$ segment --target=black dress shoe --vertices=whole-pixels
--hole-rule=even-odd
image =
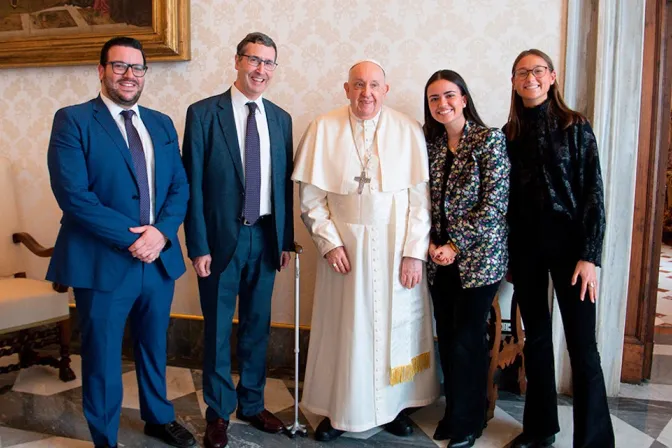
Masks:
[[[409,417],[402,413],[399,413],[396,418],[392,421],[384,425],[385,430],[396,436],[403,437],[407,437],[413,434],[413,427]]]
[[[552,435],[545,438],[537,438],[529,436],[528,437],[525,433],[521,433],[513,440],[512,445],[513,448],[546,448],[551,447],[555,440],[555,435]]]
[[[319,441],[324,441],[324,442],[333,440],[341,436],[345,431],[339,430],[332,427],[331,423],[329,418],[324,418],[320,423],[316,429],[315,435],[315,439]]]
[[[192,434],[184,427],[175,421],[165,424],[154,424],[146,423],[144,429],[146,435],[162,440],[165,443],[171,446],[181,448],[188,448],[196,445],[196,441]]]
[[[475,442],[475,436],[473,435],[469,435],[465,437],[460,439],[451,439],[450,442],[447,447],[450,448],[468,448],[473,446]]]
[[[437,427],[433,436],[433,439],[437,441],[447,440],[451,438],[450,432],[449,432],[448,428],[443,426],[440,423]]]
[[[434,433],[433,439],[438,441],[451,439],[451,434],[449,430],[447,425],[445,425],[440,421]],[[487,422],[484,422],[483,427],[477,431],[474,435],[474,439],[481,438],[483,430],[487,427]]]

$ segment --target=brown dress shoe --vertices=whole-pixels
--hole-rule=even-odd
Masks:
[[[225,448],[228,444],[227,430],[230,422],[220,418],[207,423],[207,425],[204,437],[204,448]]]
[[[239,411],[236,412],[236,417],[242,421],[249,422],[251,425],[260,430],[269,433],[280,433],[284,428],[284,424],[273,414],[265,409],[258,414],[251,416],[245,416]]]

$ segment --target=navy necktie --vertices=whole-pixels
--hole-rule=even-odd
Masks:
[[[148,178],[145,156],[141,139],[137,130],[133,124],[132,119],[135,113],[133,110],[124,110],[121,113],[125,121],[125,126],[129,148],[132,158],[135,170],[139,193],[140,211],[140,225],[146,225],[150,224],[150,202]]]
[[[260,213],[260,191],[261,183],[260,140],[255,115],[257,104],[253,102],[248,102],[249,114],[248,113],[245,141],[245,192],[243,218],[250,224],[254,224],[258,220]]]

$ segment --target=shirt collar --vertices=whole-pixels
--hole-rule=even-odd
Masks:
[[[136,102],[132,107],[128,108],[124,108],[117,104],[109,98],[101,91],[100,96],[102,100],[107,107],[115,121],[119,115],[120,115],[122,111],[127,110],[133,110],[140,119],[140,114],[138,106]]]
[[[263,100],[261,95],[255,100],[251,100],[244,95],[233,83],[231,89],[231,96],[232,104],[234,108],[243,109],[247,110],[246,104],[249,102],[254,102],[257,106],[258,110],[263,114],[264,113]]]
[[[375,127],[377,126],[382,110],[382,106],[381,108],[377,114],[372,118],[367,120],[363,120],[357,117],[353,112],[351,106],[348,107],[350,119],[353,123],[353,124],[366,123],[364,124],[370,123]]]

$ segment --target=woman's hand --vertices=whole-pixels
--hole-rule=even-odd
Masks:
[[[438,265],[443,266],[447,266],[453,263],[457,254],[449,245],[437,246],[434,250],[432,255],[431,246],[430,244],[430,254],[432,261]]]
[[[595,303],[598,291],[597,290],[598,285],[597,284],[595,264],[583,260],[579,260],[576,266],[571,282],[572,286],[576,285],[579,276],[581,279],[581,287],[580,298],[582,302],[584,300],[587,292],[589,298],[592,303]]]

